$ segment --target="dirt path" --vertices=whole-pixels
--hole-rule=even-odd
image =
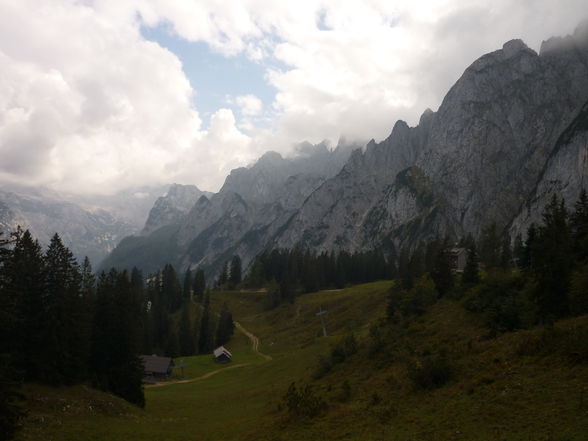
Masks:
[[[205,379],[224,371],[232,369],[241,368],[246,366],[249,364],[238,364],[211,371],[201,376],[189,379],[168,381],[147,385],[144,388],[150,388],[159,387],[176,384],[182,384],[194,382]],[[261,356],[267,361],[272,360],[272,357],[259,351],[260,342],[258,337],[248,331],[238,322],[234,322],[237,328],[250,339],[253,351]]]
[[[149,385],[146,385],[145,388],[150,388],[159,387],[176,384],[181,384],[194,382],[205,379],[224,371],[232,369],[241,368],[247,366],[247,364],[238,364],[234,365],[209,372],[201,376],[190,379],[181,380],[177,380],[162,382]]]
[[[236,327],[244,334],[249,338],[252,344],[252,350],[268,361],[272,360],[272,357],[259,351],[260,342],[259,338],[247,330],[238,322],[234,322]]]

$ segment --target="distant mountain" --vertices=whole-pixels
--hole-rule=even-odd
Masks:
[[[129,190],[110,196],[80,196],[62,195],[47,189],[18,186],[4,186],[0,191],[0,231],[7,233],[16,230],[18,226],[24,229],[29,229],[36,238],[44,245],[48,244],[51,237],[57,233],[80,261],[87,255],[95,268],[114,249],[121,239],[140,230],[155,199],[165,191],[165,187],[144,188]]]
[[[200,191],[196,186],[190,185],[186,185],[172,184],[166,194],[158,198],[150,211],[146,222],[141,234],[146,235],[165,226],[179,224],[201,196],[211,197],[213,193]]]
[[[268,152],[251,166],[232,170],[218,194],[202,194],[186,214],[181,215],[190,200],[198,195],[196,191],[178,187],[178,194],[171,198],[160,200],[152,210],[155,221],[148,221],[143,235],[126,238],[103,263],[103,267],[142,267],[146,272],[156,270],[168,261],[182,268],[201,266],[213,271],[237,252],[246,264],[260,252],[269,239],[295,212],[309,195],[324,182],[338,172],[349,157],[351,151],[359,146],[342,143],[331,152],[324,143],[314,146],[306,143],[299,146],[299,155],[293,158],[284,158],[276,152]]]
[[[210,197],[200,197],[186,215],[173,217],[173,221],[146,236],[125,239],[107,260],[108,264],[128,267],[139,260],[152,270],[167,262],[186,267],[202,266],[214,273],[222,262],[237,253],[242,257],[245,268],[258,253],[266,249],[296,247],[318,251],[384,249],[391,252],[440,236],[459,238],[471,233],[476,237],[486,225],[495,222],[504,233],[524,233],[529,223],[539,219],[541,211],[553,193],[564,196],[568,204],[573,204],[588,181],[588,23],[583,23],[571,36],[544,41],[538,54],[519,40],[508,41],[501,49],[482,56],[468,67],[448,93],[437,111],[426,110],[415,128],[402,121],[396,122],[389,137],[380,143],[370,141],[364,149],[339,148],[332,152],[319,145],[297,159],[285,159],[275,152],[268,152],[252,167],[233,170],[219,193]]]

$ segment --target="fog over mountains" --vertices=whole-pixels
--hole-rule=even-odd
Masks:
[[[96,261],[126,235],[100,267],[140,267],[148,273],[168,262],[182,268],[201,266],[214,273],[224,261],[239,253],[246,267],[258,253],[268,249],[301,247],[317,251],[358,251],[382,247],[391,252],[443,234],[456,239],[470,233],[475,236],[492,221],[513,237],[540,218],[541,211],[553,193],[563,196],[568,204],[574,203],[583,187],[588,187],[588,24],[584,23],[570,36],[552,38],[543,43],[538,54],[519,40],[508,41],[503,47],[474,61],[451,88],[437,111],[426,110],[415,128],[402,121],[396,122],[388,138],[379,143],[372,141],[365,146],[349,145],[343,141],[332,152],[324,145],[303,145],[296,158],[285,158],[274,152],[265,153],[253,166],[233,170],[217,194],[204,193],[194,186],[172,185],[164,196],[153,191],[141,201],[153,205],[143,226],[110,211],[86,209],[58,202],[49,195],[24,196],[4,191],[0,192],[0,226],[6,230],[22,221],[41,237],[51,229],[72,235],[72,241],[79,240],[86,255],[93,246]]]

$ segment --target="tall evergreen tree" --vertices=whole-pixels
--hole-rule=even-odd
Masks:
[[[15,292],[7,291],[8,277],[6,272],[13,254],[9,248],[10,240],[3,237],[0,231],[0,301],[3,305],[0,309],[0,433],[3,439],[11,439],[17,430],[19,421],[23,414],[21,405],[20,384],[20,373],[15,362],[20,348],[14,344],[18,342],[18,332],[21,325],[19,321],[17,300],[14,296]]]
[[[453,286],[452,263],[451,257],[449,251],[449,241],[446,239],[442,244],[437,251],[433,269],[431,272],[431,277],[434,282],[440,297],[446,296],[450,293]]]
[[[235,288],[241,282],[242,278],[242,266],[241,259],[237,254],[231,259],[229,281],[231,288]]]
[[[201,269],[198,269],[195,274],[193,284],[194,296],[196,300],[201,303],[203,299],[206,288],[205,272]]]
[[[570,223],[572,233],[573,249],[576,261],[584,263],[588,263],[588,197],[586,189],[582,189],[580,196],[574,207],[574,211],[571,216]]]
[[[178,311],[182,304],[182,293],[175,269],[171,264],[166,264],[163,269],[161,275],[161,289],[162,299],[167,305],[170,312]]]
[[[184,277],[183,288],[183,298],[186,299],[190,299],[192,298],[193,290],[193,282],[192,273],[190,269],[188,268],[185,273]]]
[[[224,263],[221,269],[218,280],[218,286],[221,287],[225,285],[228,282],[229,278],[228,262],[224,262]]]
[[[568,297],[572,259],[572,248],[571,233],[568,221],[569,215],[563,200],[561,200],[554,194],[550,202],[546,207],[543,213],[543,225],[539,227],[537,239],[533,247],[531,261],[533,273],[537,282],[536,296],[542,318],[549,320],[562,316],[568,312]]]
[[[81,295],[81,274],[71,251],[64,246],[59,236],[55,234],[52,238],[45,255],[45,291],[47,326],[45,333],[45,344],[41,350],[44,366],[43,380],[53,383],[71,383],[84,378],[89,349],[88,344],[88,337],[90,332]]]
[[[179,349],[180,355],[185,356],[189,356],[194,355],[196,351],[194,337],[194,329],[192,321],[190,314],[191,305],[188,303],[183,306],[182,311],[180,323],[179,338]]]
[[[473,285],[479,282],[478,260],[475,245],[475,243],[472,243],[469,249],[466,264],[462,276],[462,282],[466,285]]]
[[[486,269],[498,268],[501,263],[501,246],[502,244],[496,223],[494,222],[484,228],[483,227],[479,243],[479,251],[480,257]]]
[[[201,354],[209,353],[212,349],[212,343],[213,337],[210,332],[211,324],[210,309],[210,305],[209,296],[205,295],[203,302],[203,307],[202,314],[200,320],[200,326],[198,336],[198,353]]]

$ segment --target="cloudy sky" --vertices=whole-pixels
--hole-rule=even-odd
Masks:
[[[106,193],[133,186],[175,182],[197,184],[201,189],[217,191],[230,169],[248,164],[268,149],[290,154],[294,142],[329,140],[334,146],[341,135],[351,140],[385,139],[397,118],[415,124],[426,107],[436,110],[448,89],[471,62],[484,53],[500,48],[505,41],[520,37],[535,51],[549,36],[569,34],[588,13],[585,0],[121,0],[0,0],[0,183],[43,185],[65,192]]]

